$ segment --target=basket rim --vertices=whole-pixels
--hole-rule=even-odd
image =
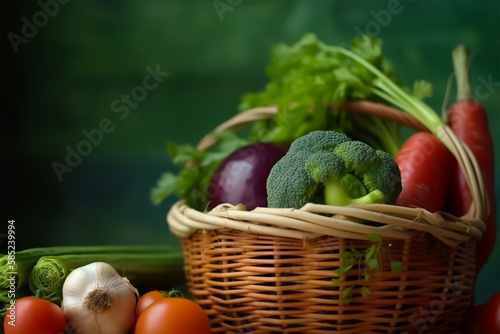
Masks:
[[[377,233],[384,238],[409,239],[417,233],[429,233],[451,247],[472,238],[480,239],[485,229],[484,218],[488,215],[489,204],[483,179],[475,157],[463,141],[459,140],[448,125],[440,126],[435,135],[444,143],[455,157],[469,185],[473,197],[469,212],[460,218],[445,212],[437,212],[433,213],[421,208],[411,208],[385,204],[350,205],[343,207],[309,203],[300,209],[259,207],[249,211],[242,205],[221,204],[210,211],[201,212],[186,205],[181,199],[171,207],[167,215],[167,222],[172,233],[181,238],[187,238],[198,230],[214,230],[227,228],[244,231],[253,231],[264,234],[286,236],[302,239],[307,239],[322,235],[329,235],[355,239],[365,239],[368,233]],[[422,123],[413,116],[403,111],[383,104],[370,101],[348,101],[337,109],[344,111],[367,114],[390,120],[417,131],[429,131]],[[244,128],[259,120],[272,119],[277,113],[279,107],[272,105],[251,109],[238,113],[215,128],[212,132],[230,131],[234,132]],[[207,134],[199,141],[197,149],[202,151],[207,150],[218,142],[212,134]],[[358,219],[369,220],[381,224],[376,227],[357,222]]]
[[[187,238],[199,230],[205,231],[226,229],[306,240],[326,235],[355,240],[366,240],[368,234],[378,234],[381,238],[407,240],[425,233],[430,234],[449,246],[453,247],[472,238],[477,239],[481,238],[486,225],[482,220],[463,217],[456,217],[443,212],[433,213],[421,208],[413,208],[384,204],[373,204],[342,206],[333,206],[309,203],[299,209],[291,208],[276,208],[258,207],[249,211],[242,205],[221,204],[208,212],[202,212],[188,206],[183,200],[178,200],[167,213],[167,220],[172,233],[181,238]],[[365,219],[377,223],[376,225],[358,223],[357,219]]]

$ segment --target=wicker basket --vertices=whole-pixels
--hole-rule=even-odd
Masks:
[[[485,227],[483,220],[488,211],[488,203],[479,169],[469,150],[454,135],[448,127],[442,127],[440,137],[445,140],[466,174],[474,199],[468,215],[459,218],[446,213],[431,213],[422,209],[379,204],[343,207],[309,204],[300,209],[257,208],[249,212],[241,205],[222,204],[208,212],[199,212],[179,201],[172,207],[167,216],[170,230],[181,239],[185,256],[185,271],[189,290],[210,317],[213,332],[236,333],[421,333],[449,333],[455,330],[465,309],[471,300],[474,281],[474,242],[481,237]],[[347,249],[366,250],[374,243],[367,239],[370,234],[378,234],[382,239],[381,268],[370,278],[359,277],[361,266],[355,266],[339,277],[334,271],[342,265],[341,256]],[[370,114],[390,120],[419,131],[427,131],[421,123],[406,113],[383,105],[361,101],[344,104],[341,110]],[[272,118],[277,112],[276,106],[253,109],[238,115],[217,127],[215,131],[228,130],[235,131],[261,119]],[[204,151],[216,142],[213,137],[205,136],[197,147]],[[392,272],[390,264],[393,260],[403,262],[403,272]],[[352,293],[349,303],[343,301],[346,291]],[[368,220],[375,224],[359,224],[356,219]],[[339,278],[335,285],[331,282],[333,278]]]

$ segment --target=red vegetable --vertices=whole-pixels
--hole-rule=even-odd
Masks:
[[[286,148],[273,143],[257,143],[242,148],[234,152],[230,155],[220,164],[207,188],[207,195],[209,202],[208,208],[211,209],[222,203],[229,203],[234,205],[243,204],[250,210],[258,206],[267,206],[267,191],[266,186],[267,178],[272,167],[286,152]]]
[[[168,293],[165,293],[161,291],[155,290],[151,290],[153,291],[149,291],[141,296],[138,300],[135,311],[135,318],[136,322],[142,312],[148,307],[155,302],[168,296]]]
[[[498,292],[489,299],[485,305],[484,310],[483,318],[484,326],[483,324],[484,333],[500,333],[500,292]]]
[[[470,306],[466,311],[464,315],[461,323],[458,329],[461,334],[484,334],[484,323],[483,318],[485,307],[484,303],[483,305]]]
[[[30,333],[45,334],[63,334],[65,329],[65,318],[62,309],[57,305],[47,300],[32,296],[27,296],[19,299],[11,304],[4,320],[4,330],[5,334],[26,334]]]
[[[401,173],[402,191],[396,200],[396,204],[401,206],[418,207],[434,212],[443,210],[449,181],[449,169],[453,159],[453,155],[437,137],[430,133],[422,132],[418,132],[409,137],[403,144],[395,159],[399,166]]]
[[[500,292],[498,292],[488,299],[487,304],[478,305],[469,307],[464,315],[462,322],[459,329],[462,334],[500,334]]]
[[[457,82],[457,101],[450,108],[447,115],[449,126],[454,132],[471,150],[480,168],[487,192],[490,211],[485,220],[486,230],[481,240],[476,243],[476,273],[480,271],[492,252],[496,239],[496,214],[494,190],[494,156],[493,143],[489,129],[487,115],[485,109],[471,98],[467,64],[467,49],[461,44],[453,52],[453,61],[455,69],[455,75]],[[464,176],[457,163],[453,163],[452,179],[448,202],[448,211],[458,216],[462,216],[468,212],[472,201],[472,196]]]
[[[181,297],[175,297],[171,298],[162,298],[153,303],[142,312],[139,317],[136,324],[134,334],[180,334],[184,333],[188,334],[210,334],[211,330],[210,320],[204,310],[194,301]]]

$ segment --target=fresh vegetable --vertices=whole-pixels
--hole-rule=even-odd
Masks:
[[[239,109],[244,110],[261,106],[278,105],[278,113],[274,119],[260,122],[253,129],[251,136],[261,141],[290,142],[314,130],[332,130],[343,133],[354,139],[364,141],[374,148],[386,151],[394,156],[399,148],[399,129],[397,124],[378,117],[342,112],[342,103],[352,100],[364,100],[381,101],[378,97],[364,87],[363,80],[371,80],[373,75],[341,54],[333,52],[313,34],[305,34],[302,39],[293,45],[278,44],[273,48],[267,70],[269,80],[261,92],[244,94]],[[365,35],[352,41],[350,46],[352,51],[390,77],[396,80],[396,76],[388,60],[383,57],[381,39],[371,38]]]
[[[24,250],[16,252],[15,257],[12,261],[7,254],[0,257],[0,288],[5,289],[9,288],[10,282],[9,280],[10,276],[9,272],[16,272],[16,286],[19,288],[26,286],[28,283],[30,273],[33,267],[41,256],[48,255],[57,255],[62,254],[65,252],[76,252],[82,249],[80,247],[63,247],[65,248],[59,247],[33,248],[28,250]]]
[[[485,334],[484,328],[484,323],[483,318],[485,305],[483,304],[481,305],[473,305],[468,307],[463,316],[462,321],[459,326],[459,333],[464,334]]]
[[[483,107],[471,98],[468,65],[468,54],[467,49],[464,45],[460,45],[453,50],[454,71],[457,84],[457,100],[449,109],[447,113],[447,120],[454,133],[469,147],[477,161],[486,188],[489,207],[489,212],[484,221],[486,225],[486,231],[480,241],[476,243],[476,272],[480,271],[488,259],[494,247],[496,240],[496,212],[494,186],[494,153],[492,137],[489,130],[487,113]],[[472,201],[471,191],[465,177],[458,164],[454,163],[451,170],[452,180],[448,201],[448,211],[458,216],[468,214]]]
[[[459,329],[462,334],[500,334],[500,292],[497,292],[484,304],[469,307],[464,315],[462,322]]]
[[[394,157],[400,147],[399,132],[399,124],[373,116],[342,112],[342,104],[347,101],[364,99],[379,102],[384,101],[364,82],[371,82],[375,76],[357,63],[318,40],[313,34],[308,34],[295,44],[290,46],[280,44],[273,49],[268,70],[269,81],[262,92],[245,94],[239,107],[241,111],[256,107],[277,105],[278,109],[277,115],[271,120],[258,121],[253,125],[247,138],[241,138],[235,134],[221,133],[214,133],[220,144],[207,152],[202,152],[190,145],[176,145],[169,142],[167,151],[173,162],[181,168],[179,173],[168,172],[163,174],[151,192],[151,201],[156,204],[160,203],[169,196],[175,195],[185,200],[188,205],[203,211],[207,205],[207,186],[217,167],[225,157],[239,148],[249,144],[259,142],[288,143],[311,131],[318,130],[332,130],[345,133],[351,138],[365,142],[377,149],[384,150]],[[378,39],[365,36],[352,42],[352,52],[357,55],[385,75],[395,80],[395,75],[388,61],[382,55],[382,42]]]
[[[259,206],[267,206],[267,200],[266,181],[269,173],[274,164],[286,153],[287,147],[271,143],[255,143],[237,150],[226,158],[219,166],[207,188],[208,204],[208,209],[212,209],[216,206],[222,203],[229,203],[235,205],[240,204],[244,204],[249,211]]]
[[[63,290],[62,308],[66,319],[72,330],[77,334],[122,334],[127,333],[133,328],[135,320],[134,315],[136,304],[136,299],[139,294],[136,288],[132,286],[126,278],[121,276],[111,265],[103,262],[95,262],[76,269],[69,274],[64,283]]]
[[[19,299],[12,304],[11,308],[4,318],[4,334],[63,334],[65,330],[65,318],[63,312],[59,306],[51,302],[41,298],[31,296],[27,296]]]
[[[153,291],[149,291],[141,296],[138,300],[135,310],[135,319],[136,321],[145,309],[155,302],[166,297],[168,297],[168,293],[167,293],[163,291],[155,290],[151,290]]]
[[[7,256],[0,258],[0,280],[3,284],[0,290],[0,315],[4,314],[12,297],[11,288],[7,279],[12,276],[16,278],[15,287],[15,299],[33,294],[60,304],[62,285],[69,271],[92,262],[103,261],[111,264],[123,275],[133,281],[135,286],[142,290],[146,291],[165,285],[176,286],[184,283],[183,255],[180,249],[162,245],[114,245],[112,246],[68,246],[33,248],[20,251],[16,253],[15,263],[10,267]],[[14,271],[16,275],[7,274]],[[43,259],[37,264],[42,257]]]
[[[416,118],[432,132],[445,142],[445,144],[449,144],[442,132],[442,128],[444,123],[435,111],[424,102],[423,99],[432,95],[432,88],[431,84],[422,80],[414,82],[413,91],[409,92],[398,84],[390,74],[385,72],[369,61],[359,52],[360,48],[356,48],[349,50],[340,46],[331,46],[318,42],[320,48],[333,55],[342,59],[353,68],[352,73],[360,73],[360,75],[355,75],[350,79],[356,82],[356,86],[358,91],[396,107],[407,112]],[[369,45],[366,41],[362,40],[360,44]]]
[[[31,291],[30,291],[29,287],[25,286],[25,287],[17,289],[13,289],[12,291],[8,289],[0,289],[0,318],[4,316],[8,310],[8,309],[11,305],[11,300],[16,300],[23,297],[32,295]]]
[[[207,196],[206,191],[213,174],[219,165],[225,158],[236,150],[249,144],[249,141],[241,138],[235,134],[227,131],[221,132],[215,132],[211,135],[221,143],[208,151],[201,151],[190,145],[178,145],[172,142],[167,142],[167,153],[171,158],[173,163],[179,166],[180,170],[178,173],[168,172],[162,174],[155,187],[151,190],[150,197],[151,202],[155,204],[159,204],[171,195],[175,195],[186,200],[186,203],[192,207],[202,210],[207,206]]]
[[[210,334],[211,329],[208,317],[204,310],[196,303],[189,299],[181,297],[176,297],[172,298],[164,298],[157,301],[152,304],[143,311],[139,317],[135,326],[135,334],[170,333]]]
[[[437,137],[430,133],[423,132],[419,132],[412,135],[404,142],[400,151],[395,159],[400,169],[401,173],[402,190],[396,200],[396,204],[401,206],[418,207],[434,212],[443,210],[449,184],[450,175],[449,171],[451,167],[454,157],[447,148]]]
[[[313,131],[293,141],[286,155],[275,164],[271,170],[267,181],[268,203],[269,207],[299,208],[309,202],[332,205],[341,205],[375,203],[393,203],[401,190],[400,172],[396,163],[386,152],[374,149],[363,142],[350,140],[346,135],[333,131]]]
[[[485,305],[483,317],[484,325],[484,333],[493,333],[497,334],[500,333],[500,292],[497,292],[487,301]]]
[[[475,170],[474,165],[474,156],[467,150],[462,150],[460,146],[455,144],[455,135],[446,125],[437,113],[423,101],[423,98],[430,95],[431,91],[430,85],[422,81],[418,81],[414,84],[413,93],[407,92],[384,73],[356,53],[342,47],[330,46],[324,46],[334,53],[341,54],[354,61],[360,65],[363,69],[369,72],[373,75],[369,81],[366,77],[360,78],[360,89],[366,89],[382,99],[396,107],[409,113],[422,123],[430,132],[437,136],[456,158],[460,160],[460,164],[463,165],[465,170],[470,171],[471,177]],[[486,208],[485,204],[488,200],[483,191],[474,192],[478,197],[476,212],[473,213],[474,216],[484,219]]]
[[[166,246],[133,246],[128,250],[115,253],[72,254],[56,256],[45,256],[41,257],[31,271],[29,283],[31,291],[39,296],[50,300],[59,303],[62,295],[62,286],[67,276],[72,270],[94,262],[106,262],[118,271],[131,280],[136,288],[146,291],[159,286],[169,285],[173,286],[184,283],[183,258],[182,250]]]
[[[9,288],[10,283],[7,279],[11,277],[10,272],[16,272],[16,287],[21,288],[28,285],[31,271],[39,259],[44,256],[74,255],[107,254],[128,254],[132,253],[139,254],[144,254],[144,259],[147,259],[148,253],[155,252],[170,251],[164,246],[122,245],[106,245],[102,246],[64,246],[46,247],[32,248],[16,252],[14,262],[11,267],[8,255],[3,255],[0,259],[0,289]]]

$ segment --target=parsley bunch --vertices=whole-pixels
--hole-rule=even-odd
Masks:
[[[340,107],[345,101],[362,100],[381,101],[366,82],[372,82],[375,76],[362,65],[320,41],[314,34],[307,34],[298,42],[291,46],[280,44],[274,47],[267,70],[269,81],[262,92],[245,94],[239,107],[242,110],[265,105],[278,105],[278,113],[275,119],[261,122],[255,126],[252,135],[254,140],[279,142],[289,142],[314,130],[332,130],[347,134],[351,139],[363,141],[376,149],[381,149],[394,156],[399,149],[399,126],[395,123],[372,116],[343,112]],[[397,80],[389,61],[383,57],[381,39],[365,36],[352,41],[351,50],[393,80]]]

